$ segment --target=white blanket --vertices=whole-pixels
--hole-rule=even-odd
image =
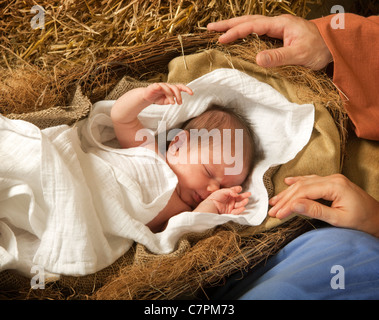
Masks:
[[[253,195],[246,213],[239,216],[204,213],[184,212],[170,219],[168,226],[162,233],[154,234],[145,226],[165,205],[175,188],[177,181],[176,177],[164,161],[146,148],[135,148],[126,150],[118,149],[109,115],[113,101],[100,101],[94,105],[90,117],[73,127],[61,126],[40,130],[28,122],[6,119],[0,115],[0,270],[15,269],[32,278],[31,269],[35,265],[53,274],[82,275],[93,273],[111,264],[131,247],[134,241],[141,243],[154,253],[163,254],[173,251],[179,238],[187,232],[200,232],[231,220],[244,225],[259,225],[267,216],[268,198],[262,178],[267,168],[290,161],[308,142],[313,128],[314,118],[314,105],[298,105],[290,102],[270,86],[236,70],[228,69],[218,69],[188,84],[194,92],[194,96],[184,95],[183,106],[165,106],[151,105],[140,114],[141,121],[155,132],[176,127],[184,120],[202,113],[211,102],[241,107],[250,119],[259,138],[265,153],[265,159],[255,168],[250,189]]]

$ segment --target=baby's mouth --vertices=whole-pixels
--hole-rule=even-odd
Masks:
[[[181,190],[179,186],[179,184],[176,189],[176,191],[180,199],[193,210],[194,209],[196,208],[198,204],[202,201],[200,195],[195,191],[194,190],[191,194],[190,192],[190,197],[182,197]]]
[[[200,195],[195,191],[193,193],[193,198],[195,202],[196,203],[198,204],[203,201]]]

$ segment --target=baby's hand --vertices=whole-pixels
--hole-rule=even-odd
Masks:
[[[143,98],[146,102],[162,105],[171,104],[175,104],[175,99],[177,104],[182,104],[182,99],[181,92],[185,92],[191,95],[193,94],[192,90],[188,87],[182,84],[157,83],[155,83],[150,85],[145,89]]]
[[[212,201],[214,206],[219,214],[232,214],[236,215],[240,214],[246,210],[245,206],[246,206],[249,200],[248,198],[252,195],[250,192],[239,193],[243,190],[241,186],[234,186],[236,187],[226,188],[220,189],[214,192],[203,201]]]

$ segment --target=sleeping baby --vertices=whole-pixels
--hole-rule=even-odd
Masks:
[[[110,265],[130,248],[135,241],[156,254],[166,254],[175,249],[178,240],[185,232],[201,232],[230,220],[243,225],[258,225],[266,218],[268,203],[267,191],[263,183],[263,175],[269,167],[288,162],[306,145],[313,131],[314,119],[314,105],[298,105],[290,103],[271,87],[241,72],[231,69],[217,69],[186,86],[159,83],[130,91],[115,101],[101,101],[94,106],[89,117],[73,126],[62,125],[41,130],[29,122],[9,119],[0,115],[0,271],[14,268],[29,277],[32,266],[37,265],[54,274],[81,275],[94,273]],[[261,158],[261,151],[246,119],[252,122],[265,156]],[[165,124],[170,129],[166,137]],[[214,106],[215,101],[225,107]],[[237,105],[237,112],[229,107]],[[177,102],[173,107],[165,105]]]
[[[207,212],[219,214],[239,214],[243,212],[249,200],[250,192],[242,192],[243,186],[251,172],[258,158],[258,150],[254,133],[249,122],[234,109],[213,105],[200,115],[186,121],[170,143],[165,154],[160,152],[155,138],[152,132],[144,127],[138,118],[139,113],[151,104],[182,104],[182,92],[193,95],[192,89],[182,84],[154,83],[145,88],[138,88],[128,91],[116,101],[111,110],[111,117],[118,142],[122,148],[144,147],[152,150],[162,157],[177,177],[178,183],[167,204],[147,225],[153,232],[158,232],[164,229],[169,219],[173,216],[185,211]],[[142,136],[146,139],[136,138]]]

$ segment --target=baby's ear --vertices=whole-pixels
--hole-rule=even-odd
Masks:
[[[186,130],[180,130],[174,137],[170,143],[168,150],[171,154],[175,154],[180,148],[184,146],[186,147],[189,140],[189,132]]]

